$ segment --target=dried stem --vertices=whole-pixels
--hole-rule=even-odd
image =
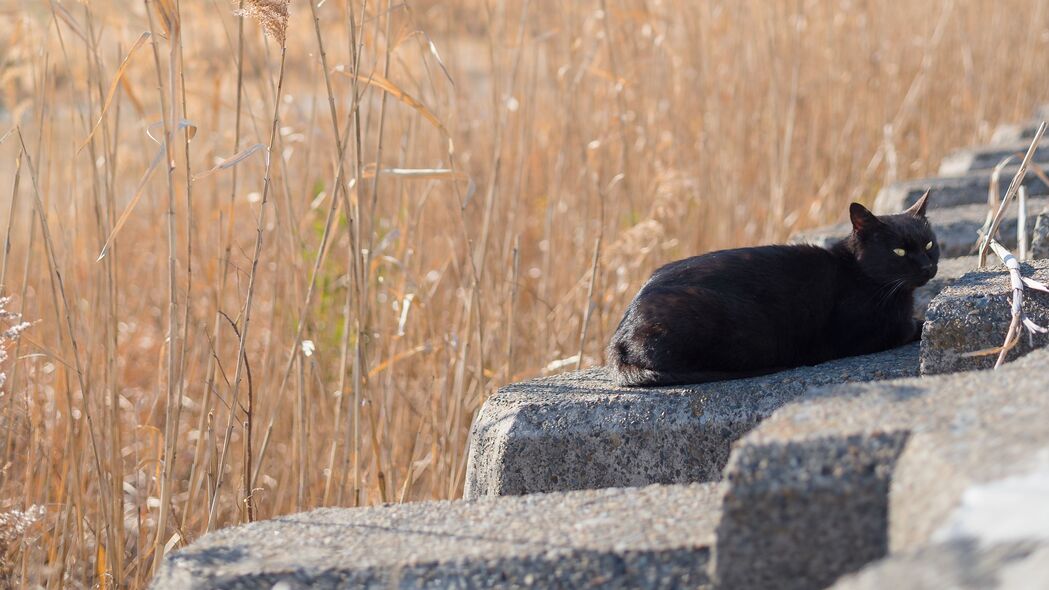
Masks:
[[[1021,163],[1008,188],[988,231],[984,234],[982,243],[979,250],[979,267],[984,269],[991,242],[996,234],[1005,212],[1011,200],[1016,194],[1023,181],[1028,167],[1046,129],[1046,122],[1042,121]]]
[[[1022,333],[1022,328],[1026,327],[1031,337],[1036,333],[1044,333],[1049,332],[1046,328],[1035,323],[1027,317],[1023,309],[1024,293],[1025,286],[1049,293],[1048,289],[1042,283],[1023,277],[1020,271],[1020,265],[1016,258],[1004,247],[995,240],[989,242],[990,247],[1006,266],[1009,272],[1012,289],[1011,320],[1003,344],[1000,349],[994,368],[999,368],[1004,362],[1009,351],[1017,344]]]
[[[1027,215],[1027,190],[1025,186],[1020,186],[1018,193],[1017,237],[1018,252],[1020,261],[1026,261],[1028,257]]]
[[[242,310],[243,323],[238,344],[237,361],[232,382],[230,400],[237,400],[241,375],[244,365],[243,361],[250,325],[252,308],[257,278],[258,267],[262,252],[264,232],[266,225],[266,214],[271,184],[271,170],[274,157],[273,149],[275,145],[280,121],[279,116],[285,76],[286,52],[285,40],[282,35],[276,92],[273,107],[273,113],[267,146],[262,194],[256,221],[256,237],[244,306]],[[235,422],[231,419],[228,423],[225,442],[219,462],[215,488],[216,492],[211,504],[209,520],[213,519],[216,508],[232,427]],[[253,396],[250,389],[246,407],[246,421],[245,444],[250,447],[252,438]],[[246,493],[245,500],[249,518],[253,517],[254,509],[253,495],[248,489]]]

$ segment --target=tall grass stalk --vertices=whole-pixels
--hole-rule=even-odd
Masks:
[[[508,382],[596,364],[626,304],[653,269],[666,261],[714,249],[784,240],[794,230],[839,220],[851,199],[869,203],[884,182],[933,174],[947,151],[988,140],[997,122],[1022,122],[1047,94],[1040,76],[1049,54],[1049,14],[1041,0],[909,3],[597,0],[557,3],[516,0],[300,1],[248,0],[20,3],[0,11],[0,284],[32,326],[12,345],[0,415],[0,514],[44,507],[12,554],[0,556],[0,586],[144,588],[165,553],[218,528],[322,505],[346,506],[458,497],[465,474],[469,425],[487,396]]]

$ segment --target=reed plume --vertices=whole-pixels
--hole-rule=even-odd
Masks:
[[[263,27],[267,34],[271,35],[283,46],[286,40],[286,33],[288,22],[290,0],[248,0],[243,3],[243,7],[233,11],[235,15],[253,18]]]

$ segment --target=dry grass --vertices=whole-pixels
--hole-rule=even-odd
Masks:
[[[671,0],[321,2],[292,2],[286,37],[234,16],[242,2],[21,2],[0,9],[0,195],[0,228],[12,228],[3,260],[3,292],[33,325],[13,350],[0,407],[0,511],[21,527],[3,562],[5,583],[17,587],[144,587],[159,555],[219,526],[315,507],[454,497],[461,492],[468,425],[485,397],[507,381],[600,362],[601,350],[633,290],[662,261],[719,247],[780,240],[791,231],[835,219],[850,199],[869,200],[883,182],[932,173],[947,150],[986,139],[998,121],[1021,120],[1045,96],[1049,19],[1044,2],[702,2]],[[287,75],[277,90],[285,40]]]

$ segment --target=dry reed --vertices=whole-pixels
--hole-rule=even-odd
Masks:
[[[454,497],[462,490],[469,423],[482,403],[501,384],[555,370],[595,364],[628,299],[657,264],[703,250],[782,239],[797,229],[839,219],[849,199],[869,200],[884,182],[932,173],[947,150],[987,140],[996,122],[1021,120],[1043,99],[1049,23],[1045,2],[956,3],[595,0],[561,3],[496,0],[331,0],[310,4],[271,1],[17,2],[0,13],[0,196],[0,224],[10,230],[0,273],[3,293],[34,325],[12,346],[0,412],[0,507],[28,542],[9,544],[0,586],[144,588],[162,555],[217,527],[314,507]]]

